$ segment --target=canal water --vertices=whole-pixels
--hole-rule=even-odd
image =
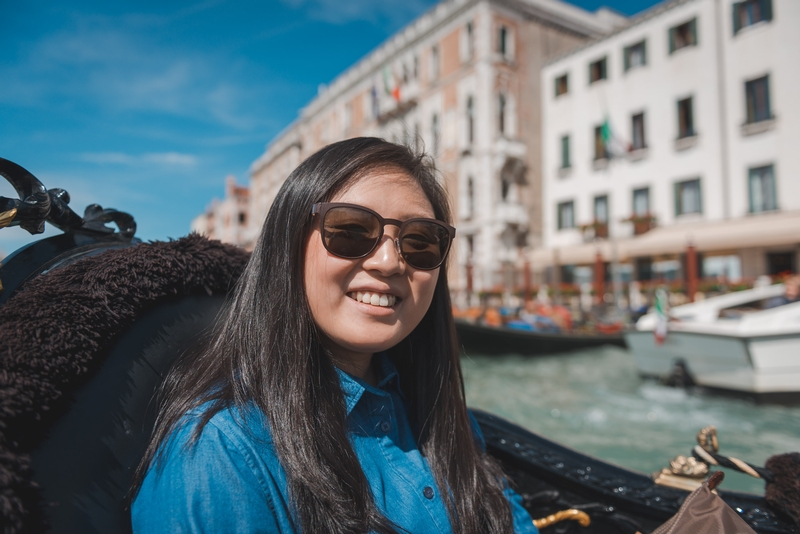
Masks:
[[[696,442],[696,434],[703,426],[714,425],[717,429],[721,454],[736,457],[755,465],[763,465],[768,457],[785,452],[800,451],[800,406],[759,405],[747,400],[670,388],[638,376],[632,355],[626,350],[615,347],[605,347],[566,354],[542,357],[525,357],[516,355],[490,356],[469,353],[462,359],[468,405],[494,413],[561,444],[624,467],[648,473],[658,471],[678,454],[689,455]],[[764,486],[762,481],[725,469],[723,488],[762,493]]]

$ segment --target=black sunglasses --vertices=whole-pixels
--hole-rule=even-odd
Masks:
[[[394,241],[399,253],[407,264],[417,269],[430,270],[437,268],[444,262],[455,234],[455,228],[435,219],[425,218],[415,218],[404,221],[384,218],[374,211],[358,205],[343,203],[315,203],[312,208],[312,216],[319,216],[319,227],[324,247],[331,253],[342,258],[353,259],[365,257],[377,247],[383,237],[385,225],[390,224],[399,227],[398,237]]]

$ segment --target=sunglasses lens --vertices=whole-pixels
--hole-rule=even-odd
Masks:
[[[434,222],[422,221],[414,221],[405,225],[400,241],[402,256],[409,265],[419,269],[433,269],[441,265],[449,249],[450,237],[448,230],[443,226]]]
[[[326,248],[333,254],[346,258],[357,258],[365,256],[374,248],[380,237],[381,229],[379,220],[371,213],[357,208],[345,207],[335,207],[328,210],[325,216],[323,226],[323,240]]]

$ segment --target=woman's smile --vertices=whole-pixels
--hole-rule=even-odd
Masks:
[[[394,295],[385,293],[364,291],[359,291],[357,292],[352,292],[348,293],[348,297],[358,302],[384,308],[392,308],[399,299]]]

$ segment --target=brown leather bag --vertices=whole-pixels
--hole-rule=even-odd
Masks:
[[[711,491],[724,479],[724,473],[717,471],[698,488],[688,495],[678,512],[669,520],[655,530],[652,534],[756,534],[754,530],[731,508],[718,496]]]

